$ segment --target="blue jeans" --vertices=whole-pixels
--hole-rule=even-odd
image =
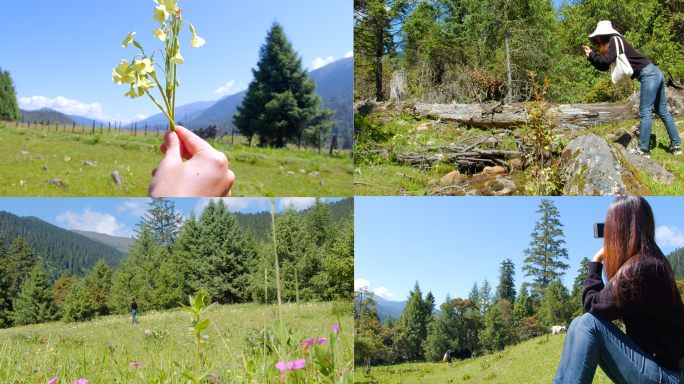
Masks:
[[[138,311],[134,310],[131,310],[132,316],[132,324],[130,325],[137,324],[138,324],[136,317],[136,312]]]
[[[574,319],[568,329],[561,359],[552,384],[584,383],[589,384],[593,381],[597,365],[601,367],[604,372],[614,383],[623,384],[643,384],[648,383],[673,384],[680,383],[683,377],[682,372],[674,372],[661,367],[640,347],[614,324],[586,312],[583,316]]]
[[[681,141],[673,119],[667,108],[665,90],[665,79],[663,73],[654,64],[648,64],[640,73],[639,78],[641,85],[639,115],[640,113],[640,126],[639,137],[641,150],[648,153],[649,151],[650,136],[652,128],[652,114],[655,105],[655,111],[663,122],[670,138],[671,145],[680,145]]]

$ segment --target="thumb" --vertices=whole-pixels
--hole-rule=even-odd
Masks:
[[[181,154],[180,143],[178,136],[175,132],[171,131],[167,131],[164,135],[164,141],[166,149],[165,154],[164,161],[169,162],[177,163],[182,162]]]

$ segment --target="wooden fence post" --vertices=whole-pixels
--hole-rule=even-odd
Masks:
[[[101,122],[100,126],[101,124],[100,130],[100,134],[104,133],[103,132],[103,125]]]
[[[47,125],[47,131],[49,131],[50,125],[50,121],[48,118]]]
[[[55,129],[57,133],[58,131],[58,122],[56,122],[55,125],[56,125],[56,129]]]
[[[146,138],[147,134],[147,121],[145,124],[145,135],[144,135]]]
[[[137,136],[137,121],[135,124],[135,128],[134,135]]]
[[[74,122],[73,121],[72,129],[72,133],[74,133],[75,129],[75,127],[76,123]]]
[[[93,122],[92,129],[92,133],[94,136],[95,132],[95,120]]]
[[[108,122],[108,133],[111,133],[111,122],[112,121]]]
[[[157,133],[157,137],[159,137],[159,124],[157,124],[156,127]]]

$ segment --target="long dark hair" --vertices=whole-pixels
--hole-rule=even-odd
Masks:
[[[609,49],[610,42],[613,36],[616,36],[614,35],[601,35],[597,36],[597,45],[599,52],[601,55],[605,55],[608,53]]]
[[[655,224],[651,207],[643,197],[619,197],[612,202],[606,216],[604,231],[604,273],[607,280],[614,279],[613,283],[616,290],[617,307],[620,307],[622,302],[626,299],[620,287],[628,286],[630,297],[634,298],[636,292],[640,292],[641,275],[646,265],[654,265],[667,271],[665,278],[672,287],[673,301],[683,305],[677,289],[675,277],[669,263],[655,241]]]

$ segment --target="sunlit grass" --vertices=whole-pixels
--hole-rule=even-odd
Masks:
[[[162,141],[150,127],[147,137],[139,128],[137,137],[124,130],[119,134],[104,128],[101,135],[97,127],[95,136],[88,127],[82,132],[71,133],[71,127],[67,126],[66,133],[60,125],[59,132],[36,129],[0,123],[0,196],[146,196],[152,169],[156,168],[163,157],[158,148]],[[280,149],[258,148],[241,145],[232,146],[212,141],[213,146],[226,154],[236,178],[232,192],[232,196],[351,196],[353,191],[352,182],[352,160],[349,151],[339,151],[336,156],[329,156],[324,150],[320,156],[314,149],[298,149],[294,147]],[[117,186],[110,175],[116,170],[124,179],[123,186]],[[45,184],[50,179],[58,179],[69,188]],[[84,165],[83,161],[98,162],[95,166]]]
[[[461,361],[456,360],[449,366],[445,363],[408,363],[373,367],[369,376],[359,373],[355,379],[355,383],[378,384],[400,384],[443,383],[475,383],[486,382],[508,384],[547,384],[552,382],[561,356],[565,334],[549,336],[549,341],[545,342],[546,337],[537,338],[517,345],[496,353]],[[593,383],[602,384],[608,384],[612,383],[598,367]]]
[[[89,379],[89,383],[182,383],[179,367],[195,367],[194,333],[189,326],[187,311],[178,309],[138,314],[139,325],[131,325],[131,316],[106,316],[84,323],[50,323],[0,330],[0,382],[21,383],[45,383],[53,377],[60,377],[59,383],[71,383],[81,378]],[[276,322],[276,305],[239,304],[224,306],[209,312],[210,326],[202,334],[209,336],[201,342],[201,371],[209,370],[224,383],[280,383],[281,372],[274,367],[279,360],[272,354],[250,349],[246,337],[251,329],[260,329]],[[340,321],[341,333],[334,350],[336,369],[340,371],[352,360],[353,348],[351,303],[300,303],[301,318],[296,316],[297,310],[294,304],[283,304],[285,323],[302,339],[330,337],[331,327]],[[296,351],[290,354],[291,359],[304,358],[301,347],[297,345]],[[144,334],[146,330],[164,335],[158,339]],[[141,367],[132,367],[129,363],[145,364]]]

